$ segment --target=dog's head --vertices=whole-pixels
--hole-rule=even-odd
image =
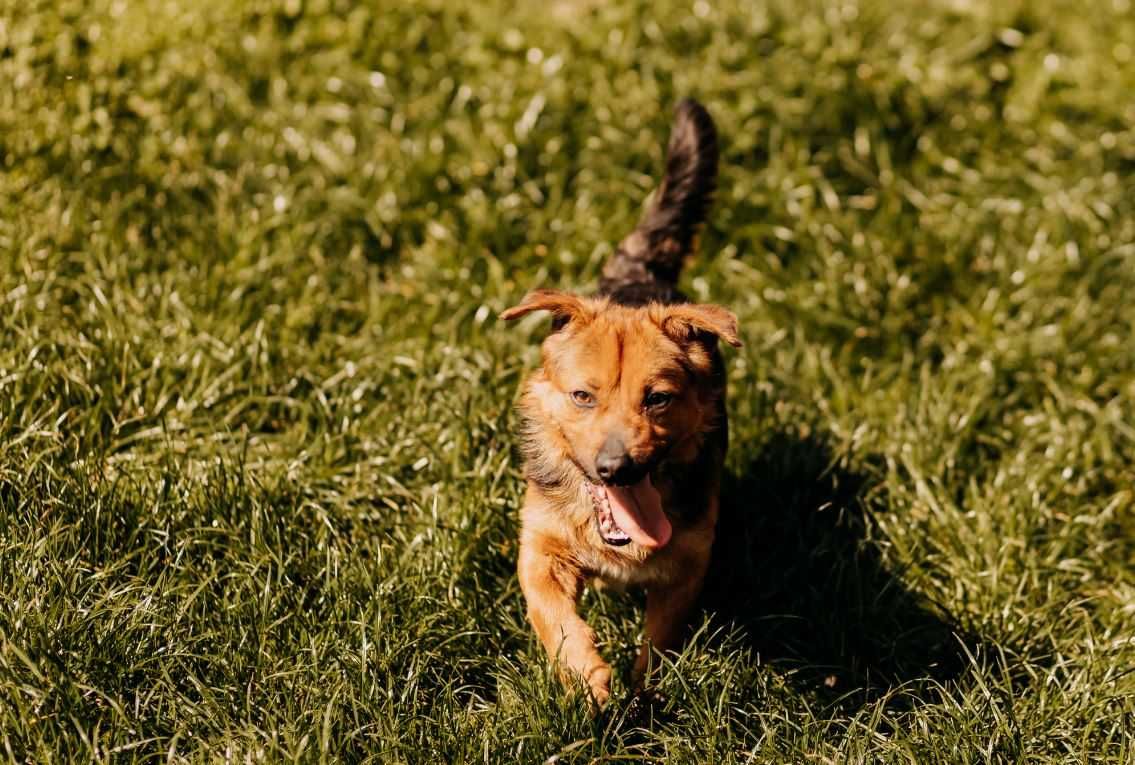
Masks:
[[[564,292],[540,290],[529,294],[522,303],[503,312],[503,319],[514,319],[539,310],[553,314],[553,331],[542,344],[543,365],[529,381],[524,414],[538,430],[541,451],[560,451],[559,455],[539,454],[536,458],[568,460],[581,472],[599,508],[605,501],[614,514],[615,525],[646,547],[661,547],[669,538],[669,523],[650,507],[650,472],[665,458],[686,462],[695,457],[706,433],[714,428],[723,381],[716,350],[718,340],[740,346],[734,314],[717,305],[693,304],[626,306],[601,298],[586,298]]]

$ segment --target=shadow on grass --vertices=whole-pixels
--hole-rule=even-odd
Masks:
[[[978,656],[986,652],[972,636],[965,635],[905,585],[884,565],[878,548],[870,538],[864,507],[879,500],[878,488],[863,476],[833,466],[832,454],[822,442],[776,436],[740,472],[727,475],[722,488],[722,513],[712,568],[703,597],[704,605],[715,618],[740,629],[744,641],[762,660],[784,671],[800,692],[813,693],[836,710],[853,708],[876,699],[902,685],[911,685],[905,698],[924,697],[934,681],[945,682],[958,677],[967,663],[966,648]]]

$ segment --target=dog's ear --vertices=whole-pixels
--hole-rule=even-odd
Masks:
[[[572,293],[553,290],[540,289],[530,292],[521,303],[502,312],[500,318],[507,321],[516,319],[537,311],[547,311],[553,314],[553,328],[558,330],[571,321],[589,318],[592,313],[582,298]]]
[[[732,312],[720,306],[712,304],[677,304],[665,308],[659,323],[664,332],[680,342],[694,338],[699,334],[706,333],[722,340],[734,347],[740,347],[742,344],[738,336],[738,325],[736,317]]]

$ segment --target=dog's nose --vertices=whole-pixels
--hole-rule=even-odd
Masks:
[[[629,454],[622,440],[614,436],[609,436],[598,452],[596,459],[596,470],[600,478],[605,482],[617,484],[633,483],[632,476],[636,468],[634,461]]]

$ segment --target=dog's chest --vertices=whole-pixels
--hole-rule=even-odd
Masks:
[[[591,549],[579,556],[588,573],[609,588],[621,590],[629,587],[644,586],[670,580],[674,577],[674,561],[669,549],[662,550],[648,557],[644,560],[622,557],[615,558],[602,549]]]

